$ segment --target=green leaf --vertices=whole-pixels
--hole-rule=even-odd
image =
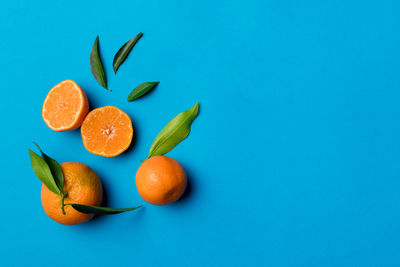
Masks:
[[[131,208],[113,208],[105,207],[93,206],[78,204],[64,204],[66,205],[70,205],[76,210],[83,213],[101,215],[112,215],[134,210],[139,208],[143,205],[135,207]]]
[[[115,74],[120,66],[125,60],[129,54],[132,49],[141,37],[142,37],[143,33],[139,32],[141,33],[138,34],[123,45],[118,51],[114,57],[113,63],[113,67]]]
[[[157,85],[160,83],[158,82],[146,82],[136,87],[129,95],[127,100],[130,101],[136,100],[148,92],[152,89]]]
[[[34,143],[37,147],[41,153],[42,157],[46,162],[49,167],[54,179],[56,183],[58,188],[59,188],[60,192],[63,192],[64,183],[64,179],[63,174],[61,167],[57,161],[51,158],[44,153],[41,149],[38,144]]]
[[[99,84],[103,87],[109,91],[111,91],[111,90],[107,88],[107,83],[102,62],[100,57],[99,50],[99,37],[97,36],[91,51],[90,56],[90,61],[91,71],[93,75]]]
[[[157,136],[153,142],[149,153],[148,158],[158,155],[162,155],[170,151],[188,136],[190,132],[191,125],[196,117],[198,113],[199,108],[199,104],[197,101],[196,104],[190,109],[186,111],[179,114],[167,124]]]
[[[57,194],[60,195],[61,193],[53,177],[50,169],[48,165],[44,159],[37,154],[31,150],[29,148],[29,151],[31,162],[32,167],[34,172],[39,179],[40,180],[46,185],[48,189]]]

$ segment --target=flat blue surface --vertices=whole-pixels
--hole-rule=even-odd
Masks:
[[[400,266],[400,233],[400,74],[400,1],[311,1],[279,0],[237,1],[24,1],[2,0],[0,6],[1,147],[1,228],[0,266]],[[32,141],[38,142],[46,152],[60,162],[73,161],[86,163],[100,175],[104,185],[109,206],[126,207],[144,203],[137,191],[134,181],[136,171],[155,137],[165,124],[177,114],[193,106],[198,100],[202,108],[189,137],[168,155],[180,161],[189,174],[190,190],[182,200],[168,206],[159,207],[148,204],[141,211],[94,219],[88,223],[72,227],[60,225],[49,219],[42,210],[40,199],[40,184],[31,170],[27,148],[33,148]],[[83,147],[79,131],[60,133],[50,130],[41,119],[42,103],[50,87],[67,78],[75,80],[87,93],[92,108],[108,105],[118,106],[132,117],[137,135],[133,150],[115,158],[105,158],[90,154]],[[100,48],[112,94],[99,86],[90,73],[89,54],[96,36],[100,35]],[[145,34],[115,76],[112,70],[112,58],[121,45],[140,31]],[[152,93],[135,102],[127,103],[126,98],[132,89],[142,82],[156,80],[162,81]]]

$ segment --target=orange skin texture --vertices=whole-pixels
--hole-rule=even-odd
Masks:
[[[44,101],[42,109],[42,117],[48,127],[55,131],[64,131],[73,130],[79,128],[84,120],[89,110],[89,105],[87,97],[84,91],[72,80],[65,80],[53,87],[47,95]]]
[[[65,203],[72,203],[97,206],[101,205],[103,194],[102,184],[98,176],[91,168],[84,164],[75,162],[67,162],[61,164],[62,171],[64,176],[64,192],[68,192],[68,196],[64,199]],[[60,224],[71,225],[82,223],[91,219],[95,215],[91,214],[86,214],[76,211],[71,205],[66,205],[65,208],[66,215],[62,215],[61,204],[61,197],[51,191],[43,184],[41,191],[41,200],[44,211],[49,217]]]
[[[149,203],[160,206],[169,204],[179,199],[185,191],[187,184],[187,176],[182,166],[174,159],[164,156],[154,156],[149,159],[145,160],[139,168],[136,174],[136,185],[139,193],[144,200]]]
[[[124,152],[131,144],[133,136],[133,128],[131,119],[127,114],[118,108],[113,106],[106,106],[92,110],[86,117],[81,128],[81,134],[84,147],[90,152],[94,154],[106,157],[114,157]]]

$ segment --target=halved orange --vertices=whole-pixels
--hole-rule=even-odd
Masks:
[[[64,131],[76,129],[80,127],[89,110],[89,106],[86,94],[73,80],[65,80],[53,87],[47,95],[44,101],[42,109],[42,117],[45,122],[52,130],[59,131]]]
[[[113,157],[118,155],[125,151],[130,146],[133,136],[133,129],[131,119],[125,112],[114,106],[106,106],[92,110],[86,117],[81,127],[81,133],[84,146],[88,151],[94,154],[106,157]]]

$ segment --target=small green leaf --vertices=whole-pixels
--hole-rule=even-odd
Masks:
[[[199,108],[199,104],[198,102],[190,109],[186,111],[179,114],[167,124],[157,136],[153,142],[149,153],[148,158],[158,155],[162,155],[170,151],[188,136],[190,132],[190,128],[198,113]]]
[[[122,46],[119,50],[114,57],[113,63],[113,67],[115,74],[120,66],[125,60],[129,54],[132,49],[141,37],[142,37],[143,33],[140,32],[140,33],[131,39]]]
[[[100,57],[99,48],[99,37],[97,36],[91,51],[90,56],[90,61],[91,71],[93,75],[99,84],[103,87],[109,91],[111,91],[111,90],[107,88],[107,82],[102,62]]]
[[[129,95],[127,100],[130,101],[136,100],[148,92],[152,89],[157,85],[160,83],[158,82],[146,82],[136,87]]]
[[[31,162],[32,167],[34,172],[39,179],[40,180],[46,185],[48,189],[57,194],[60,195],[61,193],[53,177],[50,169],[48,165],[44,159],[37,154],[31,150],[29,148],[29,151]]]
[[[113,208],[105,207],[93,206],[78,204],[64,204],[66,205],[70,205],[76,210],[83,213],[101,215],[112,215],[134,210],[139,208],[143,205],[135,207],[131,208]]]
[[[64,179],[61,167],[57,161],[51,158],[44,153],[41,149],[38,144],[34,143],[37,147],[41,153],[42,157],[46,162],[48,165],[50,169],[54,179],[56,183],[58,188],[59,188],[60,192],[63,192],[64,183]]]

